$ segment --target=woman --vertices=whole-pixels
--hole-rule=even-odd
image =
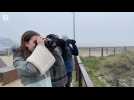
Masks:
[[[41,75],[39,71],[35,66],[25,60],[31,55],[34,50],[36,46],[36,45],[43,44],[44,44],[45,39],[41,38],[39,34],[33,31],[28,31],[23,34],[21,39],[21,43],[20,47],[19,47],[14,55],[13,59],[13,63],[16,68],[21,79],[22,83],[24,86],[33,87],[51,87],[51,82],[49,70],[48,73],[47,71],[45,75]]]

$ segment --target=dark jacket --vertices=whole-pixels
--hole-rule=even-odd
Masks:
[[[63,54],[62,54],[66,68],[67,73],[74,71],[73,70],[74,63],[73,56],[74,54],[74,56],[78,56],[78,52],[79,54],[77,46],[73,43],[72,42],[72,46],[68,45],[70,44],[70,41],[67,40],[64,46],[63,50]]]
[[[63,59],[61,55],[61,51],[59,47],[56,47],[55,49],[51,51],[56,60],[54,64],[50,70],[51,77],[52,81],[52,86],[55,87],[64,87],[67,82],[66,70],[65,65]]]

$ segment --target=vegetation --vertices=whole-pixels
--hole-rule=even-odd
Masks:
[[[106,86],[119,87],[125,87],[129,86],[128,87],[132,86],[133,88],[134,84],[134,52],[127,51],[129,52],[125,53],[124,53],[113,56],[101,57],[90,57],[82,58],[82,60],[86,67],[88,72],[90,75],[93,82],[95,86],[100,87],[104,86],[108,87]]]

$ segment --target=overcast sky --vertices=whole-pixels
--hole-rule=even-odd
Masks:
[[[127,45],[134,46],[134,13],[132,12],[76,12],[76,36],[77,44],[80,46],[122,46]],[[0,12],[0,37],[8,37],[15,41],[19,42],[22,34],[26,31],[29,30],[33,30],[38,32],[45,36],[46,35],[50,33],[59,34],[59,35],[66,34],[71,38],[73,38],[73,17],[72,12]]]

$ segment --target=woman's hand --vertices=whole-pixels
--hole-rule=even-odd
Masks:
[[[43,38],[45,44],[48,40],[47,39],[47,38]]]
[[[47,41],[46,38],[38,37],[37,40],[37,44],[45,45],[43,44]]]

